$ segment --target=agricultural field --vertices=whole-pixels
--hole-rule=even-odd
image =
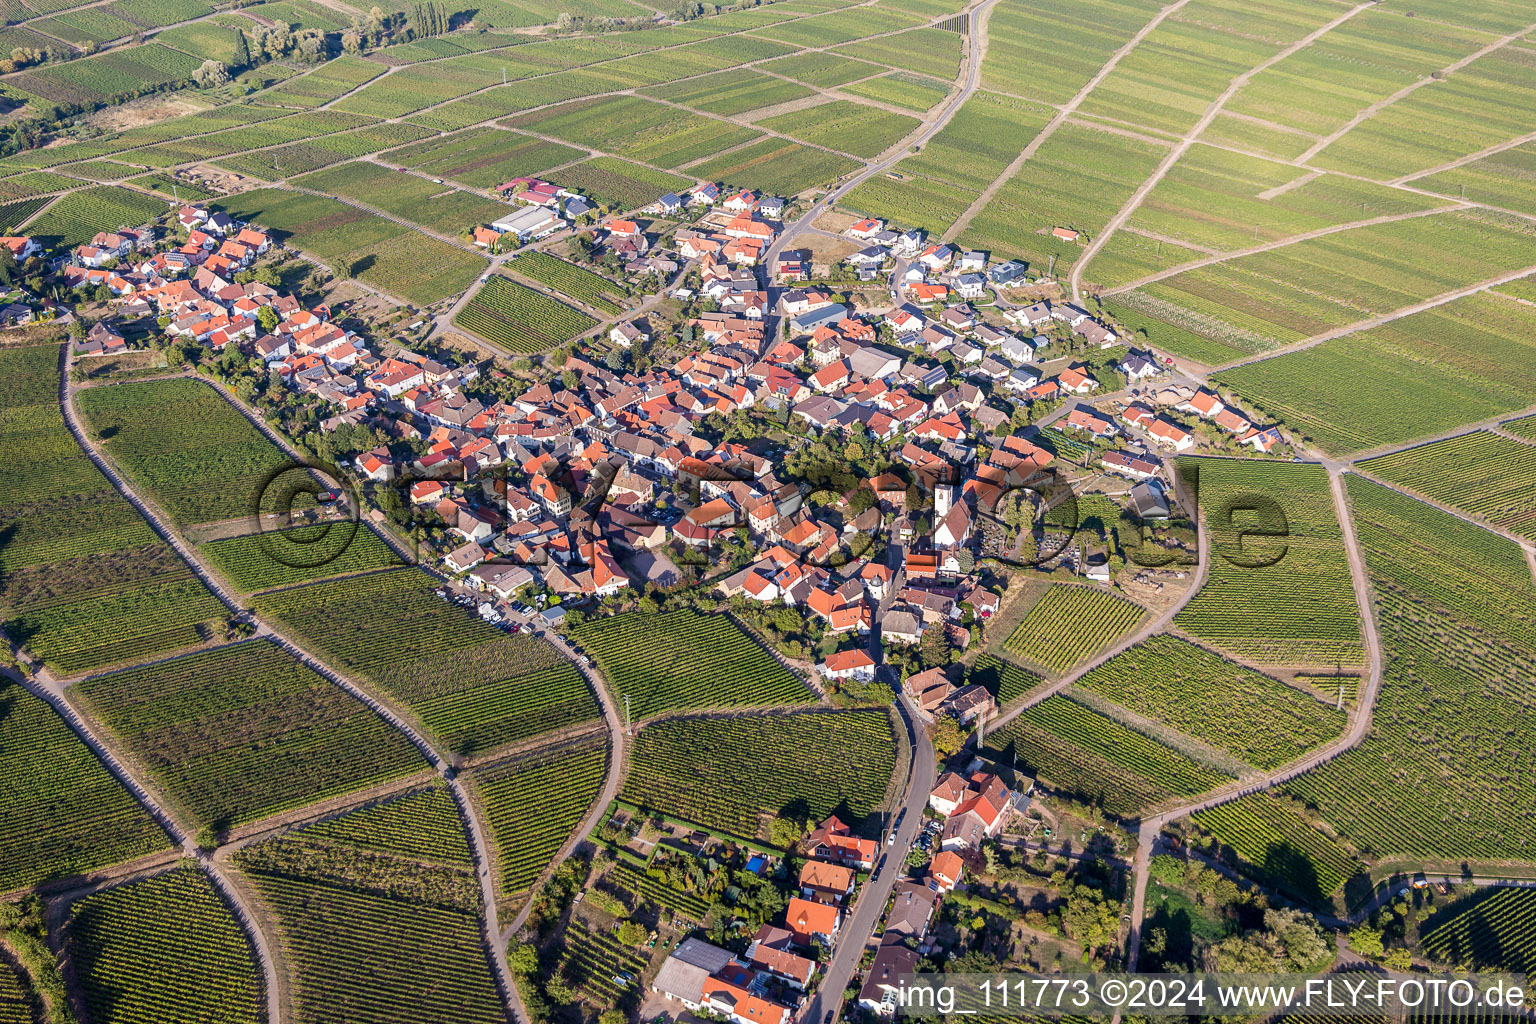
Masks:
[[[1170,322],[1232,349],[1229,358],[1299,341],[1387,314],[1439,295],[1528,266],[1536,225],[1493,211],[1471,210],[1421,217],[1343,231],[1181,273],[1149,285],[1135,293],[1168,305]]]
[[[646,965],[645,959],[632,947],[621,944],[612,932],[596,932],[583,925],[567,927],[561,938],[560,957],[556,967],[556,974],[576,997],[593,1007],[614,1008],[624,999],[629,984],[620,984],[624,974],[638,979]]]
[[[1532,185],[1536,177],[1536,143],[1523,143],[1457,167],[1412,180],[1411,186],[1470,201],[1486,203],[1528,214],[1536,214],[1536,188]]]
[[[214,193],[162,173],[152,173],[131,179],[131,183],[143,189],[157,192],[182,202],[199,202],[212,198]]]
[[[36,1017],[36,1001],[30,982],[17,966],[8,961],[0,961],[0,1024],[34,1024]]]
[[[497,274],[484,283],[454,319],[454,324],[512,352],[538,352],[569,340],[593,328],[598,322],[587,314],[546,295]]]
[[[357,200],[442,235],[463,236],[477,226],[492,223],[511,211],[506,204],[482,196],[366,161],[355,161],[295,178],[295,185],[332,195]]]
[[[729,122],[703,116],[637,96],[621,96],[578,101],[508,120],[506,125],[564,140],[654,166],[672,168],[760,137],[750,129]]]
[[[1163,146],[1068,122],[1057,130],[999,191],[992,201],[977,215],[959,239],[961,246],[992,251],[994,258],[1017,257],[1048,269],[1053,258],[1058,277],[1081,253],[1081,245],[1090,239],[1153,171],[1164,154]],[[1078,242],[1067,242],[1050,234],[1057,227],[1076,229],[1082,234]]]
[[[7,892],[168,850],[172,845],[167,835],[46,702],[8,680],[0,678],[0,772],[9,782],[0,791],[0,892]]]
[[[207,876],[194,867],[182,867],[160,875],[110,888],[71,904],[65,937],[66,949],[92,1020],[105,1024],[174,1020],[216,1020],[224,1024],[259,1024],[266,1019],[261,976],[250,939]]]
[[[1345,847],[1310,823],[1293,802],[1280,799],[1263,791],[1192,815],[1190,820],[1213,844],[1209,852],[1229,861],[1266,884],[1273,885],[1309,903],[1321,904],[1361,869],[1357,858]]]
[[[884,64],[901,70],[919,73],[952,82],[958,75],[962,53],[961,37],[958,33],[923,27],[875,39],[868,39],[839,47],[835,52]],[[862,12],[851,12],[861,17]]]
[[[258,148],[313,139],[370,125],[373,119],[353,114],[324,110],[302,113],[189,139],[170,141],[132,151],[128,158],[155,167],[167,167],[196,160],[212,160]]]
[[[830,102],[769,118],[758,123],[763,127],[800,139],[811,144],[868,159],[877,156],[917,128],[920,122],[915,118],[846,100],[835,100]]]
[[[1522,418],[1506,421],[1500,425],[1504,431],[1529,440],[1536,440],[1536,414]]]
[[[988,654],[977,659],[968,676],[968,682],[984,686],[1000,707],[1005,707],[1038,687],[1043,681],[1040,677],[1012,663]]]
[[[0,179],[0,201],[10,202],[29,198],[46,193],[75,188],[82,184],[78,179],[47,171],[31,171]]]
[[[271,230],[277,239],[326,261],[342,258],[351,264],[357,277],[367,284],[416,303],[428,303],[465,291],[484,270],[487,262],[478,255],[332,199],[276,189],[262,189],[225,198],[220,205],[233,216]]]
[[[511,272],[549,286],[565,296],[580,301],[604,314],[617,315],[624,311],[619,302],[627,299],[624,287],[604,277],[538,250],[527,250],[507,263],[506,268]]]
[[[1536,447],[1486,430],[1481,430],[1358,463],[1358,470],[1459,509],[1520,536],[1536,539]]]
[[[699,893],[678,887],[667,880],[643,873],[619,859],[604,875],[601,881],[602,888],[621,898],[628,897],[627,903],[662,908],[690,921],[703,923],[711,907],[711,901]]]
[[[120,227],[136,227],[168,212],[168,202],[113,185],[100,185],[65,195],[28,226],[27,233],[46,247],[66,248],[89,242],[99,231],[113,231]]]
[[[1527,859],[1536,834],[1525,793],[1526,778],[1517,765],[1535,739],[1528,715],[1510,714],[1536,676],[1536,591],[1525,555],[1514,542],[1353,474],[1347,478],[1357,531],[1376,595],[1385,666],[1370,731],[1360,746],[1286,784],[1284,790],[1312,807],[1346,840],[1368,856],[1441,857],[1450,860]]]
[[[851,212],[883,219],[905,228],[918,227],[935,236],[940,235],[964,213],[978,197],[980,193],[942,182],[915,176],[896,180],[887,175],[870,178],[840,198],[839,206]]]
[[[422,173],[488,189],[516,178],[542,174],[554,167],[581,159],[587,155],[586,151],[544,140],[515,134],[485,126],[454,135],[433,138],[390,153],[386,162],[417,170]]]
[[[527,636],[512,637],[434,595],[434,578],[412,567],[399,570],[318,583],[260,596],[253,603],[259,615],[273,617],[333,667],[379,687],[412,710],[426,728],[453,752],[466,756],[489,751],[504,744],[593,720],[599,711],[582,675],[546,641]]]
[[[201,59],[155,42],[151,42],[59,64],[52,64],[25,71],[8,80],[11,86],[55,104],[93,106],[159,86],[188,80],[201,63]]]
[[[478,888],[463,840],[464,826],[448,793],[434,789],[340,817],[239,851],[233,858],[277,924],[282,952],[292,977],[293,1021],[304,1024],[356,1019],[386,1024],[504,1024],[506,1017],[482,936]]]
[[[1477,969],[1529,972],[1536,970],[1536,890],[1507,887],[1473,895],[1471,907],[1458,912],[1455,905],[1444,911],[1445,921],[1437,915],[1436,922],[1421,938],[1421,948],[1427,956],[1438,962]]]
[[[1092,692],[1146,717],[1154,718],[1260,768],[1274,769],[1339,736],[1346,725],[1346,715],[1293,687],[1225,659],[1208,650],[1165,633],[1123,652],[1081,678],[1074,686]]]
[[[7,202],[0,205],[0,228],[8,234],[14,234],[17,228],[48,205],[53,199],[46,197]]]
[[[142,168],[110,160],[90,160],[74,164],[64,165],[60,170],[92,181],[105,182],[117,181],[121,179],[141,172]]]
[[[1000,4],[993,10],[988,25],[988,49],[981,71],[984,88],[1054,104],[1065,104],[1105,64],[1115,50],[1126,42],[1158,12],[1160,5],[1150,0],[1044,0],[1026,5]],[[1042,67],[1051,67],[1051,74],[1036,73]]]
[[[898,72],[864,81],[842,88],[845,93],[920,113],[926,112],[946,98],[950,91],[950,84],[927,77]]]
[[[313,71],[287,80],[255,97],[255,102],[287,107],[312,108],[333,100],[383,74],[385,69],[381,64],[344,54]]]
[[[560,185],[584,194],[600,205],[621,211],[638,209],[648,205],[667,192],[680,192],[694,184],[693,179],[641,166],[618,158],[602,156],[584,161],[560,171]]]
[[[200,545],[200,552],[209,565],[240,591],[247,593],[310,582],[319,579],[402,565],[402,561],[377,534],[365,526],[342,521],[334,523],[318,523],[227,538]]]
[[[1141,607],[1110,591],[1087,586],[1053,584],[1027,614],[1003,645],[1007,652],[1058,675],[1098,654],[1133,629],[1146,612]]]
[[[1201,459],[1189,467],[1198,470],[1199,497],[1210,536],[1210,569],[1204,586],[1174,619],[1176,626],[1228,653],[1262,665],[1358,666],[1364,661],[1358,611],[1343,540],[1325,469],[1321,465],[1242,460]]]
[[[270,643],[257,640],[92,678],[75,686],[95,717],[145,766],[158,785],[193,822],[223,830],[287,810],[426,770],[430,766],[403,735],[351,696]]]
[[[841,177],[859,168],[859,163],[845,156],[771,136],[763,140],[720,155],[708,161],[690,166],[689,171],[705,180],[713,180],[787,197],[796,195],[818,186],[828,186]]]
[[[469,777],[493,842],[501,895],[511,898],[527,891],[580,824],[603,788],[610,756],[606,740],[600,739],[538,751],[476,771]]]
[[[1059,694],[1029,708],[1003,727],[988,731],[985,750],[1004,763],[1013,764],[1037,777],[1041,785],[1064,796],[1094,804],[1115,815],[1135,815],[1148,806],[1175,795],[1188,796],[1209,790],[1229,780],[1228,776],[1195,761],[1184,754]]]
[[[59,345],[0,349],[0,406],[6,413],[0,422],[0,523],[10,536],[0,553],[0,611],[7,633],[62,675],[198,645],[212,638],[227,614],[225,609],[94,466],[65,427],[59,405]]]
[[[812,96],[814,91],[801,85],[746,68],[737,68],[646,90],[644,94],[677,103],[708,113],[724,116],[731,116]]]
[[[786,43],[796,48],[827,47],[875,34],[891,32],[910,27],[919,20],[914,16],[880,7],[873,7],[852,11],[844,11],[786,22],[759,30],[756,34]]]
[[[966,101],[948,124],[925,143],[918,154],[904,159],[896,168],[900,173],[921,175],[978,192],[991,184],[1049,120],[1053,112],[1039,104],[995,93],[977,92]]]
[[[643,729],[636,738],[622,795],[625,800],[709,828],[745,838],[764,836],[769,819],[783,816],[819,822],[832,813],[858,830],[883,804],[896,769],[891,719],[886,709],[863,711],[818,711],[762,716],[662,720]],[[754,771],[743,774],[739,766],[750,763]]]
[[[1536,333],[1536,310],[1497,294],[1477,294],[1373,329],[1332,340],[1307,349],[1253,362],[1215,375],[1215,381],[1253,407],[1283,421],[1297,435],[1332,455],[1406,443],[1536,405],[1536,381],[1514,368],[1530,365]],[[1340,380],[1349,380],[1349,388],[1335,386]]]
[[[332,134],[273,148],[235,154],[215,160],[217,166],[269,181],[277,181],[381,150],[417,141],[431,134],[427,129],[405,124],[380,123],[349,131]],[[180,185],[180,194],[187,199],[187,185]],[[158,190],[169,194],[169,187]]]
[[[855,81],[885,74],[890,70],[879,65],[838,55],[830,52],[812,52],[791,55],[761,64],[762,70],[797,80],[819,88],[839,87]]]
[[[628,699],[631,720],[640,721],[661,713],[727,707],[746,707],[812,703],[813,696],[806,686],[727,616],[699,614],[688,608],[657,616],[638,613],[595,619],[575,632],[584,649],[590,652],[613,694]]]
[[[274,473],[292,462],[210,385],[194,379],[181,379],[138,382],[79,391],[76,400],[83,418],[109,456],[145,494],[182,526],[259,515],[265,485]]]

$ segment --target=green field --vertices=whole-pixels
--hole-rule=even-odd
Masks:
[[[494,845],[500,889],[504,896],[514,896],[527,891],[578,826],[601,791],[610,764],[607,743],[600,739],[536,752],[474,772],[470,778]]]
[[[9,783],[0,790],[0,893],[78,874],[171,848],[169,837],[45,702],[27,692],[20,686],[0,678],[0,770]]]
[[[985,687],[1000,707],[1004,707],[1038,687],[1043,682],[1040,677],[1009,662],[989,654],[979,657],[971,669],[968,681]]]
[[[999,4],[992,12],[988,25],[988,51],[982,65],[982,84],[986,88],[1056,104],[1065,104],[1107,61],[1115,50],[1126,42],[1158,12],[1160,5],[1150,0],[1045,0],[1029,4]],[[1048,75],[1037,72],[1046,66],[1052,70]]]
[[[556,166],[578,160],[587,155],[583,150],[540,139],[518,135],[484,126],[458,134],[433,138],[389,153],[386,162],[480,188],[491,188],[515,178],[541,174]]]
[[[464,235],[477,226],[493,222],[509,212],[506,204],[469,192],[439,184],[413,174],[402,174],[390,168],[359,160],[295,178],[294,184],[308,189],[357,200],[443,235]]]
[[[750,69],[729,70],[647,90],[645,94],[677,103],[708,113],[730,116],[811,96],[814,91],[796,83],[787,81]]]
[[[251,941],[208,877],[195,868],[183,867],[161,875],[104,890],[71,905],[65,945],[93,1021],[108,1024],[177,1020],[259,1024],[266,1019],[261,976]]]
[[[1040,104],[988,92],[977,92],[971,96],[945,126],[925,143],[918,154],[904,159],[896,168],[901,173],[925,176],[979,192],[994,181],[1047,122],[1053,112]]]
[[[845,100],[835,101],[771,117],[759,122],[762,126],[812,144],[867,159],[877,156],[919,126],[916,118]]]
[[[1347,840],[1367,855],[1528,860],[1536,832],[1529,817],[1529,776],[1517,766],[1533,741],[1530,716],[1509,713],[1536,675],[1536,591],[1526,556],[1514,543],[1418,501],[1353,475],[1347,479],[1357,530],[1376,597],[1385,665],[1370,732],[1360,746],[1286,784],[1285,790],[1311,806]]]
[[[487,752],[501,745],[595,719],[599,709],[578,670],[543,639],[510,636],[433,594],[434,578],[413,567],[399,570],[313,584],[257,597],[253,603],[259,615],[272,617],[336,669],[380,687],[409,708],[449,749],[464,755]]]
[[[899,107],[919,113],[926,112],[946,98],[949,93],[949,83],[925,77],[898,72],[843,87],[842,91],[852,95]]]
[[[402,560],[368,527],[343,521],[272,530],[224,539],[201,545],[199,550],[207,563],[239,590],[247,593],[403,564]]]
[[[1536,447],[1483,429],[1359,463],[1358,468],[1363,472],[1400,485],[1439,502],[1460,509],[1518,535],[1536,539]]]
[[[988,731],[985,751],[1003,763],[1013,764],[1037,777],[1042,786],[1070,798],[1092,803],[1115,815],[1134,815],[1149,805],[1176,795],[1195,795],[1228,781],[1228,777],[1149,737],[1063,696],[1054,696],[1026,710],[1003,727]]]
[[[69,194],[63,197],[28,226],[27,233],[44,246],[58,248],[71,247],[89,242],[98,232],[138,226],[168,212],[168,202],[112,185],[101,185]]]
[[[673,168],[698,158],[710,156],[722,149],[758,139],[758,135],[750,129],[722,120],[709,118],[637,96],[624,96],[579,101],[508,120],[505,124],[660,167]]]
[[[292,107],[311,108],[333,100],[384,73],[384,69],[378,63],[347,55],[343,55],[309,73],[289,79],[258,95],[257,102]]]
[[[1536,383],[1517,367],[1530,365],[1536,333],[1536,310],[1500,296],[1480,293],[1367,331],[1333,340],[1305,350],[1255,362],[1216,375],[1217,382],[1328,453],[1338,454],[1404,443],[1536,405]]]
[[[659,616],[636,613],[595,620],[582,626],[576,634],[582,646],[591,653],[614,695],[628,699],[631,718],[636,722],[661,713],[723,707],[744,707],[810,703],[814,698],[805,685],[726,615],[704,615],[685,609]]]
[[[422,304],[463,292],[486,267],[483,257],[332,199],[273,189],[262,189],[226,198],[222,205],[231,215],[271,230],[280,241],[312,253],[321,260],[345,259],[356,267],[356,275],[365,283]]]
[[[1326,473],[1321,465],[1244,460],[1185,460],[1199,475],[1199,497],[1210,538],[1210,569],[1205,585],[1173,620],[1178,627],[1228,653],[1263,665],[1357,666],[1365,661],[1358,612],[1343,541]]]
[[[239,153],[219,158],[217,165],[237,172],[274,182],[380,150],[413,142],[431,134],[428,130],[407,124],[380,123],[345,132],[340,132],[272,148]],[[188,198],[187,186],[178,186],[183,199]],[[169,187],[158,189],[169,194]]]
[[[1358,861],[1349,850],[1306,820],[1293,802],[1278,799],[1268,793],[1258,793],[1193,815],[1190,820],[1214,842],[1215,852],[1266,884],[1275,886],[1312,904],[1321,903],[1359,870]]]
[[[511,352],[535,352],[550,348],[588,331],[599,323],[586,313],[498,274],[486,281],[454,318],[455,324]]]
[[[1098,654],[1133,629],[1145,613],[1144,609],[1113,592],[1092,587],[1054,583],[1027,614],[1003,645],[1006,651],[1058,675]]]
[[[1458,913],[1454,905],[1445,912],[1446,920],[1438,915],[1421,940],[1423,952],[1442,963],[1479,969],[1528,972],[1536,969],[1536,892],[1522,888],[1498,888],[1487,894],[1478,893],[1470,901],[1473,906]]]
[[[211,639],[228,612],[93,465],[66,428],[59,406],[59,346],[0,349],[0,525],[7,539],[0,551],[0,611],[7,633],[63,675],[194,646]]]
[[[821,711],[765,716],[663,720],[641,730],[635,742],[622,794],[625,800],[701,825],[749,839],[765,833],[767,820],[782,816],[818,822],[833,813],[857,829],[881,806],[896,767],[891,722],[886,710],[836,712]],[[751,763],[752,772],[741,772],[741,765]]]
[[[940,235],[964,213],[979,197],[978,192],[923,177],[908,177],[899,181],[887,176],[877,176],[867,180],[839,199],[839,205],[851,212],[886,220],[903,228],[916,227],[934,235]]]
[[[1075,686],[1098,694],[1140,715],[1156,719],[1258,767],[1272,769],[1295,759],[1305,752],[1342,734],[1347,716],[1303,692],[1172,635],[1161,634],[1123,652],[1081,678]]]
[[[198,379],[179,379],[125,383],[114,387],[86,389],[76,399],[82,416],[107,453],[140,491],[162,508],[178,526],[256,516],[264,505],[264,487],[274,474],[293,462],[214,389]]]
[[[692,166],[689,171],[705,180],[721,181],[730,185],[761,190],[770,194],[793,196],[817,186],[826,186],[861,166],[856,161],[844,156],[779,138],[770,137]]]
[[[384,1024],[501,1024],[506,1018],[482,938],[479,896],[464,840],[464,827],[451,797],[440,788],[340,817],[239,851],[234,859],[268,913],[275,917],[282,950],[292,981],[292,1020],[300,1024],[363,1020]]]
[[[644,167],[625,160],[603,156],[590,159],[562,170],[559,175],[561,185],[582,193],[601,205],[619,211],[635,210],[650,204],[668,191],[679,193],[694,184],[690,178]]]
[[[627,298],[623,286],[566,261],[537,250],[527,250],[506,264],[507,268],[514,273],[546,285],[603,313],[618,315],[624,311],[619,303]]]
[[[364,705],[270,643],[253,641],[87,680],[76,687],[93,714],[142,763],[160,786],[197,825],[226,829],[279,812],[426,770],[429,766],[407,739]]]

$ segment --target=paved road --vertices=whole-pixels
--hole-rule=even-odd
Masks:
[[[849,915],[845,918],[840,939],[822,981],[799,1019],[804,1024],[821,1024],[825,1013],[840,1006],[844,991],[858,967],[868,941],[883,914],[895,881],[905,874],[905,857],[923,823],[923,809],[936,780],[936,760],[932,745],[907,698],[903,695],[898,704],[900,715],[908,730],[912,758],[905,795],[901,803],[905,816],[894,843],[881,848],[877,856],[888,858],[877,880],[867,881]]]

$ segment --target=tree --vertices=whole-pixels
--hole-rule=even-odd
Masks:
[[[967,548],[962,548],[956,554],[956,560],[961,573],[968,574],[974,570],[975,564],[975,558],[973,552]]]
[[[273,59],[277,59],[287,54],[293,44],[292,31],[286,23],[280,22],[265,34],[264,47],[268,56]]]
[[[331,263],[332,271],[335,277],[339,279],[351,278],[355,270],[355,263],[346,257],[338,256],[332,259]]]
[[[350,54],[357,55],[363,53],[364,37],[354,21],[354,26],[341,34],[340,40],[343,50]]]
[[[919,651],[919,657],[924,669],[944,666],[951,663],[953,652],[943,625],[937,624],[923,631]]]
[[[1063,915],[1063,924],[1068,933],[1088,950],[1106,945],[1115,940],[1118,933],[1118,906],[1107,901],[1103,894],[1089,886],[1079,885],[1070,893]]]
[[[622,923],[618,928],[616,934],[618,941],[626,945],[635,946],[643,945],[649,934],[647,927],[636,921],[630,920]]]
[[[933,730],[932,741],[936,754],[941,758],[946,758],[958,752],[964,746],[966,734],[962,726],[952,717],[945,715],[936,722]]]
[[[317,31],[310,31],[302,34],[297,41],[297,46],[300,56],[309,63],[318,63],[324,56],[324,35]]]
[[[280,318],[276,312],[269,306],[263,306],[258,309],[257,316],[258,324],[264,332],[271,333],[279,326]]]
[[[246,37],[240,27],[235,27],[233,31],[235,50],[234,48],[233,66],[238,67],[245,67],[251,64],[250,52]]]
[[[623,1011],[616,1009],[610,1009],[602,1013],[598,1018],[598,1024],[629,1024],[629,1018]]]
[[[788,849],[803,839],[806,833],[805,823],[788,817],[778,817],[770,825],[770,841],[773,846],[784,849]]]
[[[4,246],[0,246],[0,283],[9,288],[13,284],[17,269],[17,262],[11,248]]]
[[[1386,953],[1383,959],[1383,963],[1390,971],[1405,972],[1411,969],[1413,965],[1413,955],[1408,949],[1399,947],[1392,949]]]
[[[1348,932],[1349,945],[1358,953],[1363,956],[1373,958],[1379,958],[1383,956],[1385,951],[1382,939],[1382,933],[1378,930],[1363,924]]]
[[[219,61],[210,59],[204,61],[194,73],[193,78],[198,86],[206,88],[227,84],[230,80],[230,75],[227,67]]]

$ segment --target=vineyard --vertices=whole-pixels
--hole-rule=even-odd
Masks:
[[[475,226],[496,221],[508,211],[506,205],[479,194],[458,189],[411,174],[401,174],[393,169],[366,161],[354,161],[295,178],[294,185],[359,201],[415,224],[446,235],[463,235]]]
[[[537,352],[569,340],[588,331],[598,323],[592,317],[561,302],[501,276],[492,276],[453,319],[455,324],[513,352]]]
[[[643,904],[664,909],[693,922],[703,923],[711,908],[711,902],[696,893],[677,888],[662,879],[636,869],[621,861],[616,861],[603,877],[603,887],[621,896],[628,896],[630,904]]]
[[[867,159],[877,156],[919,126],[920,122],[916,118],[845,100],[835,101],[772,117],[759,122],[762,126],[800,139],[809,143]]]
[[[1112,592],[1091,587],[1054,583],[1028,613],[1004,643],[1004,650],[1059,674],[1103,651],[1134,628],[1144,614],[1144,609]]]
[[[432,578],[415,568],[312,584],[255,598],[257,614],[271,616],[337,668],[376,684],[413,709],[424,725],[456,753],[468,755],[597,718],[597,705],[582,675],[547,642],[532,637],[508,635],[434,595]]]
[[[0,610],[11,638],[27,646],[55,670],[65,674],[196,645],[209,639],[226,610],[97,470],[66,429],[58,403],[59,350],[57,345],[0,350],[0,445],[0,524],[7,536],[0,554]]]
[[[257,516],[266,480],[292,461],[208,384],[188,377],[82,390],[76,398],[83,418],[107,452],[128,477],[180,525]]]
[[[885,710],[838,712],[811,712],[765,716],[665,720],[642,729],[635,742],[622,797],[632,803],[745,838],[759,837],[769,819],[782,815],[818,822],[833,812],[856,829],[882,805],[896,768],[890,717]]]
[[[269,149],[241,152],[217,159],[218,166],[271,181],[279,180],[322,168],[350,158],[371,154],[379,150],[416,141],[429,134],[426,130],[412,125],[389,123],[380,123],[350,131],[312,138]],[[184,200],[188,197],[183,184],[181,194]],[[169,188],[158,189],[169,194]]]
[[[509,897],[525,892],[578,826],[603,787],[608,767],[609,751],[602,740],[528,754],[510,762],[475,772],[471,779],[494,844],[502,895]]]
[[[1176,626],[1224,651],[1266,665],[1359,666],[1364,660],[1357,605],[1345,550],[1325,469],[1321,465],[1222,459],[1188,460],[1198,474],[1199,497],[1210,535],[1209,574],[1206,583],[1175,618]]]
[[[826,185],[859,167],[858,163],[846,157],[776,137],[769,138],[725,153],[690,169],[705,179],[723,181],[735,186],[748,187],[783,196],[794,196],[816,185]]]
[[[541,174],[554,167],[580,159],[586,155],[585,151],[554,142],[518,135],[488,126],[453,135],[434,137],[388,155],[391,162],[431,175],[482,188],[491,188],[515,178]]]
[[[1536,539],[1536,447],[1486,430],[1480,430],[1361,462],[1357,466],[1362,472],[1420,493],[1438,502],[1454,507],[1520,536]]]
[[[170,848],[168,837],[47,704],[11,682],[0,679],[0,776],[8,781],[0,790],[0,893],[82,873]]]
[[[793,82],[788,82],[751,69],[733,69],[649,90],[648,94],[710,113],[729,116],[812,96],[813,91]]]
[[[361,703],[266,641],[253,641],[86,680],[75,687],[93,713],[147,768],[161,788],[174,798],[194,822],[223,829],[425,770],[428,766],[407,739]]]
[[[1042,785],[1067,797],[1093,803],[1116,815],[1133,816],[1149,805],[1175,795],[1190,796],[1226,783],[1229,777],[1196,762],[1185,755],[1063,696],[1054,696],[1022,712],[1015,720],[986,736],[987,752],[1004,763],[1014,764],[1036,776]]]
[[[595,157],[562,170],[559,175],[562,186],[582,193],[601,205],[620,210],[633,210],[649,205],[668,191],[679,192],[692,185],[692,179],[646,167],[613,157]]]
[[[508,263],[507,267],[514,273],[541,283],[604,313],[616,315],[624,311],[617,301],[626,298],[623,286],[575,265],[537,250],[527,250]]]
[[[1421,948],[1426,955],[1442,963],[1479,970],[1513,971],[1527,974],[1536,971],[1536,890],[1521,888],[1498,888],[1488,895],[1476,894],[1475,905],[1427,931],[1421,941]]]
[[[1119,654],[1080,679],[1075,685],[1098,694],[1144,716],[1154,718],[1260,768],[1273,769],[1342,734],[1347,716],[1301,691],[1174,636],[1162,634]]]
[[[1190,820],[1210,840],[1212,852],[1250,873],[1265,884],[1276,886],[1311,904],[1321,904],[1361,868],[1356,858],[1340,843],[1309,823],[1289,801],[1280,800],[1268,793],[1258,793],[1194,814]]]
[[[646,961],[634,948],[621,944],[612,932],[600,933],[574,925],[567,928],[562,940],[562,951],[556,971],[575,994],[595,1008],[610,1009],[620,1005],[644,969]],[[622,980],[626,974],[631,978],[628,982]]]
[[[511,119],[505,124],[656,166],[672,168],[760,138],[759,133],[728,121],[706,117],[637,96],[623,96],[582,100]]]
[[[30,988],[19,969],[7,960],[0,960],[0,1024],[32,1024],[36,1021],[34,1000]]]
[[[720,707],[741,707],[812,703],[813,697],[804,684],[725,615],[701,615],[689,608],[658,616],[635,613],[594,620],[581,627],[576,636],[594,658],[612,693],[628,699],[632,720],[640,721],[660,713]]]
[[[199,546],[208,564],[241,591],[248,593],[402,564],[400,557],[368,527],[344,521],[301,526],[223,539]]]
[[[1512,542],[1409,497],[1353,475],[1347,478],[1357,529],[1375,591],[1386,666],[1369,733],[1360,746],[1286,784],[1285,790],[1315,809],[1342,836],[1366,854],[1526,860],[1536,839],[1524,753],[1536,743],[1531,716],[1510,711],[1525,705],[1536,673],[1536,593],[1525,554]]]
[[[840,205],[852,212],[889,220],[896,224],[921,228],[931,233],[941,233],[957,220],[978,197],[979,193],[943,182],[916,175],[897,180],[886,176],[876,176],[865,181],[840,200]]]
[[[207,877],[197,868],[184,867],[144,880],[120,885],[80,900],[71,907],[66,943],[87,1006],[96,1024],[133,1024],[172,1021],[217,1021],[221,1024],[258,1024],[266,1020],[261,978],[250,939]]]
[[[297,1024],[328,1024],[341,1019],[384,1024],[504,1024],[505,1016],[481,933],[477,887],[463,844],[463,827],[450,796],[437,789],[350,814],[239,851],[233,858],[277,922],[283,955],[292,976],[293,1021]]]
[[[1032,691],[1043,682],[1040,677],[1011,663],[988,654],[977,659],[971,671],[968,682],[984,686],[1000,707],[1005,707]]]
[[[113,231],[121,227],[136,227],[166,213],[168,209],[167,201],[157,199],[113,185],[100,185],[65,195],[28,226],[27,233],[42,245],[63,248],[88,243],[99,231]]]

